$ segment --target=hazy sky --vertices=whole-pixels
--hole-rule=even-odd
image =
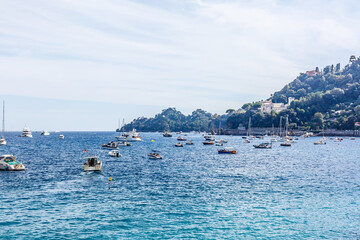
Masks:
[[[26,123],[31,129],[66,130],[114,130],[117,126],[117,118],[125,118],[128,122],[139,116],[151,116],[167,107],[175,107],[187,114],[200,107],[213,113],[224,113],[227,108],[240,108],[244,103],[268,98],[272,92],[280,89],[295,78],[300,72],[340,62],[344,66],[352,54],[360,55],[360,1],[354,0],[341,1],[321,0],[256,0],[248,1],[163,0],[143,1],[113,0],[33,0],[0,0],[0,99],[6,101],[6,130],[21,130]]]

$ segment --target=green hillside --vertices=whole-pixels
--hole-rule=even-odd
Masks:
[[[235,129],[241,126],[247,127],[249,117],[252,117],[252,127],[277,127],[280,121],[280,117],[289,117],[290,127],[306,130],[316,130],[324,128],[343,129],[355,129],[355,122],[360,122],[360,58],[356,59],[353,55],[348,65],[341,69],[339,64],[326,66],[322,71],[316,67],[315,70],[302,73],[290,83],[285,86],[279,91],[274,93],[270,99],[274,103],[287,103],[289,96],[295,99],[287,108],[279,112],[274,111],[268,112],[262,112],[261,109],[262,102],[249,103],[245,104],[238,110],[228,110],[226,115],[213,115],[203,110],[199,109],[195,111],[189,116],[185,116],[174,108],[169,108],[164,110],[153,118],[140,118],[136,119],[131,123],[125,126],[126,129],[136,128],[141,131],[162,131],[166,130],[175,131],[205,131],[222,126],[225,128]]]

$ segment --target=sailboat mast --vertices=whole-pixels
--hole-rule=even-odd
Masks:
[[[282,116],[280,116],[280,120],[279,131],[279,136],[281,139],[282,135]]]
[[[251,117],[249,117],[248,130],[248,136],[250,136],[251,126]]]
[[[3,101],[3,113],[2,128],[2,138],[4,138],[5,124],[5,116],[4,118],[5,114],[5,101]]]

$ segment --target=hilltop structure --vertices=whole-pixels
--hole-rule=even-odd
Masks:
[[[271,113],[271,111],[275,111],[277,113],[281,112],[281,111],[286,109],[290,106],[291,102],[295,100],[295,98],[291,97],[288,98],[288,102],[287,104],[281,103],[273,103],[271,99],[270,100],[261,102],[261,106],[260,108],[262,112],[267,113]]]

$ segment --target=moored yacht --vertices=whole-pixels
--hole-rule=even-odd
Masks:
[[[25,126],[22,133],[21,137],[27,137],[32,138],[32,136],[33,138],[32,133],[29,127]]]
[[[0,157],[0,170],[9,171],[20,171],[25,170],[25,166],[21,163],[16,161],[16,157],[13,155],[3,155],[1,156]]]
[[[166,132],[162,135],[165,137],[172,137],[172,134],[170,132]]]
[[[119,141],[134,142],[142,141],[142,138],[138,135],[140,134],[136,132],[136,129],[131,130],[133,131],[127,133],[123,133],[122,135],[116,137]]]
[[[105,144],[101,144],[101,147],[105,149],[119,149],[119,143],[112,141],[108,142],[110,143]]]

